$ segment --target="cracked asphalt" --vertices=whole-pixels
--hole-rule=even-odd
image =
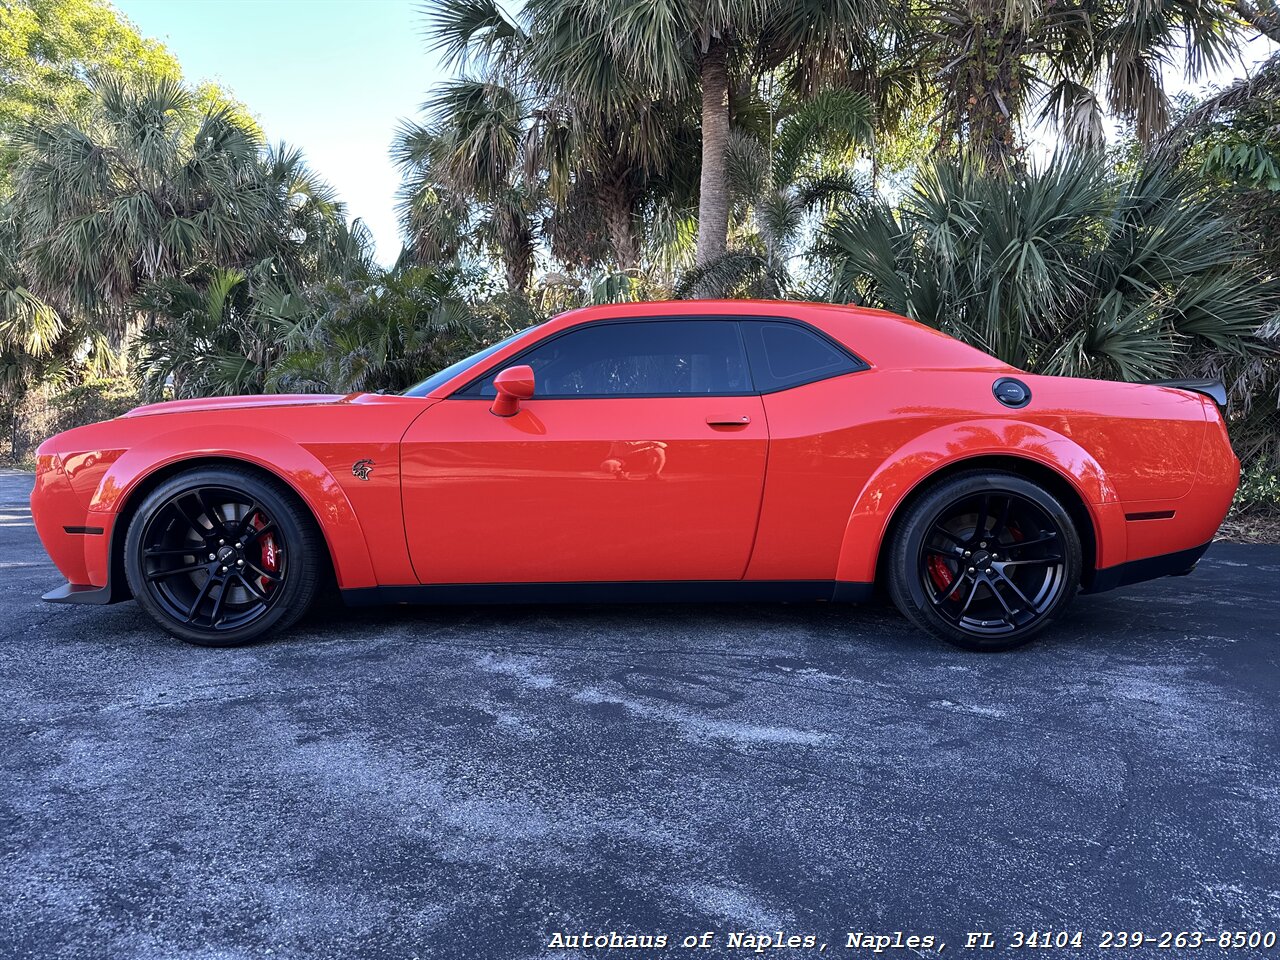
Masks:
[[[890,609],[814,605],[407,608],[326,614],[263,646],[225,651],[190,648],[160,632],[132,602],[107,608],[43,605],[38,596],[61,581],[37,543],[27,504],[31,475],[0,477],[0,950],[2,958],[504,958],[676,955],[680,936],[716,930],[719,945],[699,955],[754,955],[723,948],[729,931],[812,933],[843,956],[847,931],[932,933],[961,954],[965,931],[1083,930],[1089,957],[1102,930],[1280,930],[1280,589],[1280,547],[1215,545],[1195,574],[1081,599],[1054,634],[1012,655],[977,655],[950,649],[914,631]],[[555,932],[668,933],[668,951],[547,950]]]

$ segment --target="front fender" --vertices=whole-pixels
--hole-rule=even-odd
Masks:
[[[358,519],[342,487],[318,459],[294,441],[273,431],[249,427],[237,427],[235,449],[193,442],[196,431],[181,429],[151,436],[132,446],[105,471],[90,501],[90,514],[114,519],[139,485],[160,470],[186,460],[214,459],[235,460],[256,466],[287,483],[314,514],[328,547],[339,585],[344,588],[376,586],[376,578],[366,542]],[[90,571],[93,583],[107,583],[110,556],[98,559],[103,569]]]
[[[873,582],[877,562],[884,536],[897,509],[914,490],[944,469],[968,459],[986,456],[1018,457],[1052,469],[1075,489],[1091,515],[1098,547],[1096,563],[1099,567],[1123,561],[1126,545],[1123,512],[1115,488],[1095,458],[1069,438],[1047,428],[1026,422],[1001,419],[980,419],[945,425],[917,436],[890,455],[869,478],[854,503],[843,538],[837,569],[838,581]]]

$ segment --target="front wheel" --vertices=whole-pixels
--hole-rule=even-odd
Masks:
[[[192,469],[164,481],[146,497],[128,527],[125,544],[125,569],[134,597],[163,627],[183,640],[203,646],[239,646],[294,624],[314,601],[320,580],[322,541],[313,521],[288,489],[249,470],[229,467]]]
[[[1013,474],[968,472],[940,482],[913,504],[897,528],[889,559],[888,584],[893,601],[911,621],[936,636],[963,648],[986,651],[1007,650],[1024,644],[1059,616],[1076,593],[1081,579],[1082,557],[1080,539],[1069,513],[1053,495],[1036,484]]]

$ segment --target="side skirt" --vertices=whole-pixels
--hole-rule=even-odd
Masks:
[[[856,603],[869,601],[875,592],[873,583],[825,581],[645,581],[641,582],[567,582],[545,583],[442,584],[387,586],[342,590],[341,595],[348,607],[386,604],[534,604],[567,603],[729,602],[830,601]]]

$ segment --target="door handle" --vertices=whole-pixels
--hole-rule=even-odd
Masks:
[[[706,418],[706,424],[714,426],[745,426],[751,422],[750,416],[744,415],[711,415]]]

